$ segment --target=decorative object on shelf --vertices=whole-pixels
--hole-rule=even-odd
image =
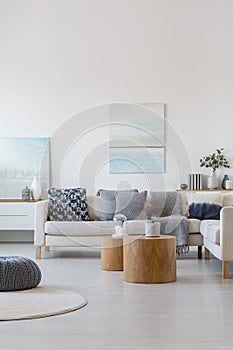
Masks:
[[[224,155],[222,153],[224,149],[225,148],[218,148],[214,153],[207,156],[203,156],[200,160],[200,166],[203,167],[212,168],[212,172],[207,180],[207,187],[210,189],[214,189],[218,188],[218,181],[215,171],[220,167],[230,168],[228,161]]]
[[[37,200],[41,199],[41,187],[39,177],[36,175],[34,175],[33,181],[30,188],[31,188],[31,195],[33,200]]]
[[[207,186],[209,190],[217,189],[218,187],[218,180],[216,172],[210,172],[212,173],[208,176],[207,181]]]
[[[226,180],[225,187],[226,190],[231,190],[233,186],[233,184],[232,180]]]
[[[203,175],[201,174],[189,174],[189,189],[192,190],[199,190],[203,189]]]
[[[222,189],[226,189],[226,181],[230,179],[229,178],[228,175],[224,175],[221,186],[222,186]]]
[[[188,187],[188,185],[186,184],[181,184],[180,187],[182,190],[186,190]]]
[[[31,192],[29,187],[27,185],[26,187],[22,189],[22,200],[26,201],[30,200],[31,196]]]

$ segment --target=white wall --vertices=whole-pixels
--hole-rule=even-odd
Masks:
[[[233,122],[233,23],[232,19],[233,1],[228,0],[36,0],[11,0],[0,2],[0,115],[1,121],[0,136],[50,136],[52,144],[52,182],[56,185],[60,184],[60,170],[57,166],[61,157],[58,153],[66,154],[70,132],[75,139],[75,130],[67,129],[79,120],[78,127],[86,131],[101,118],[92,114],[90,108],[84,118],[76,113],[94,106],[112,102],[162,102],[166,104],[166,119],[168,124],[166,132],[167,146],[169,150],[166,162],[166,174],[150,176],[150,187],[157,188],[166,183],[166,188],[175,188],[185,181],[187,173],[191,169],[186,158],[183,162],[183,154],[190,156],[192,172],[209,172],[198,167],[200,157],[214,151],[216,147],[225,147],[227,156],[232,160],[233,150],[232,136]],[[81,185],[86,184],[93,193],[97,186],[109,186],[123,179],[103,177],[93,180],[94,174],[82,173]],[[144,187],[144,181],[134,176],[122,180],[131,183],[139,182],[138,187]],[[232,172],[221,170],[219,176],[225,173],[232,174]],[[58,135],[64,135],[64,130],[66,136],[59,139]],[[53,148],[57,144],[57,151]]]

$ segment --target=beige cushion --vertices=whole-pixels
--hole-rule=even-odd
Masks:
[[[100,219],[101,213],[102,204],[102,200],[100,196],[87,196],[86,199],[86,201],[88,209],[88,213],[91,220],[96,220]]]
[[[186,192],[181,192],[181,191],[179,192],[182,200],[183,210],[183,215],[187,217],[188,215],[189,204]]]
[[[205,237],[207,237],[207,233],[209,229],[210,226],[214,226],[218,225],[218,226],[220,225],[220,221],[218,220],[204,220],[201,222],[200,229],[201,234]]]
[[[50,221],[45,222],[45,234],[56,235],[78,236],[105,235],[111,235],[115,233],[115,221],[86,221],[68,222]],[[116,224],[121,225],[121,221]]]
[[[193,219],[188,219],[189,221],[189,233],[200,233],[200,227],[201,221],[199,219],[191,218]]]

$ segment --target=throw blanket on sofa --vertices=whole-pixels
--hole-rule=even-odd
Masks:
[[[177,254],[179,255],[183,253],[188,252],[189,248],[188,245],[189,229],[189,225],[187,217],[183,216],[183,208],[181,195],[177,192],[173,191],[174,192],[153,192],[155,191],[149,193],[149,197],[148,216],[153,222],[157,221],[160,222],[161,228],[161,234],[173,235],[176,236]]]
[[[188,220],[185,216],[177,215],[173,215],[166,217],[162,217],[152,218],[153,223],[154,222],[160,222],[160,229],[161,235],[171,235],[176,236],[176,249],[177,255],[180,255],[189,251],[188,241],[189,231],[189,225]]]

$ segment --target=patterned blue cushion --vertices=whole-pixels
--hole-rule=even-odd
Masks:
[[[49,203],[48,214],[50,221],[79,221],[83,220],[85,221],[90,220],[88,213],[88,210],[86,202],[86,188],[76,188],[62,189],[50,188],[48,191],[49,199]]]

